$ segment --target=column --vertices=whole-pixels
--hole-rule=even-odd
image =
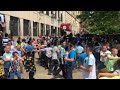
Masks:
[[[20,27],[21,37],[23,37],[23,29],[24,31],[23,24],[23,19],[20,19]]]
[[[53,11],[53,14],[55,14],[55,11]]]
[[[67,12],[63,11],[61,12],[63,17],[62,23],[65,23],[66,18],[66,14],[65,13]]]
[[[51,11],[49,11],[49,15],[51,18]]]
[[[6,31],[5,32],[9,34],[10,34],[10,16],[5,15],[6,21]]]
[[[51,25],[50,27],[50,37],[51,35]]]
[[[56,29],[56,34],[58,37],[58,26]]]
[[[59,22],[58,18],[59,20],[58,14],[59,14],[57,10],[56,13],[57,19],[56,17],[57,23],[56,21],[57,25],[56,30],[56,34],[58,37],[58,32]]]
[[[56,11],[56,18],[58,22],[58,11]]]
[[[39,30],[39,35],[41,35],[41,23],[39,23],[39,29],[38,32]]]
[[[44,14],[46,14],[46,11],[44,11]]]

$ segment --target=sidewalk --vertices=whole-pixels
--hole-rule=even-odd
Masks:
[[[47,75],[48,73],[47,69],[45,70],[41,65],[40,67],[37,63],[36,66],[36,73],[34,77],[36,78],[34,79],[50,79],[54,77],[51,75]],[[76,79],[82,79],[81,71],[79,70],[74,70],[73,73],[73,78]],[[24,69],[23,75],[22,73],[22,78],[27,79],[28,79],[28,74]],[[56,78],[59,79],[61,78]]]
[[[41,66],[38,64],[37,63],[37,59],[35,59],[36,73],[34,77],[36,79],[50,79],[54,77],[51,75],[46,75],[48,74],[48,70],[46,68],[46,70]],[[82,79],[82,75],[80,70],[74,70],[73,73],[73,78],[76,79]],[[22,78],[27,79],[28,79],[29,74],[24,70],[23,75],[22,73]],[[59,77],[58,79],[60,79]],[[36,56],[37,58],[37,55]],[[60,72],[60,74],[61,74],[61,73]]]

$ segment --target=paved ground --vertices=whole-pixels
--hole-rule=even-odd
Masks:
[[[46,68],[46,70],[41,66],[38,64],[37,63],[37,59],[34,61],[36,61],[35,65],[36,63],[36,73],[34,77],[36,79],[50,79],[54,77],[51,75],[46,75],[48,74],[48,70]],[[73,73],[73,78],[76,79],[82,79],[81,71],[79,70],[74,70]],[[28,73],[26,73],[25,69],[22,75],[22,78],[27,79],[28,79]],[[60,79],[59,77],[58,79]]]
[[[47,75],[48,73],[47,68],[46,70],[41,66],[39,66],[36,62],[36,73],[34,77],[36,78],[34,79],[50,79],[54,77],[51,75]],[[74,70],[73,73],[73,78],[76,79],[82,79],[81,72],[80,70]],[[22,78],[27,79],[28,79],[28,74],[24,69],[23,75],[22,73]],[[62,78],[57,78],[60,79]]]

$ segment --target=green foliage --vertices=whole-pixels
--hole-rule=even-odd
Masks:
[[[120,12],[118,11],[84,11],[81,13],[82,14],[76,17],[78,18],[83,22],[85,23],[86,29],[90,31],[91,33],[96,34],[107,34],[120,33]]]

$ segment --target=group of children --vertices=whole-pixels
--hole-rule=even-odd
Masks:
[[[98,74],[98,78],[101,79],[120,79],[120,60],[118,60],[115,64],[116,70],[112,72],[100,73]]]
[[[118,54],[119,49],[118,49],[116,45],[116,47],[111,49],[111,51],[107,50],[111,48],[109,47],[108,49],[107,45],[103,45],[101,50],[100,53],[100,62],[101,62],[99,66],[100,68],[99,69],[98,78],[101,79],[120,79],[120,61],[119,52]]]
[[[23,68],[25,68],[26,72],[29,72],[29,79],[34,79],[34,77],[36,70],[34,62],[34,60],[33,56],[29,50],[28,52],[26,48],[27,46],[23,48],[22,47],[21,43],[12,44],[12,42],[10,39],[9,41],[6,45],[4,49],[5,54],[4,52],[3,56],[0,57],[0,79],[14,79],[16,75],[18,79],[22,79],[21,74],[22,72],[23,74]]]

